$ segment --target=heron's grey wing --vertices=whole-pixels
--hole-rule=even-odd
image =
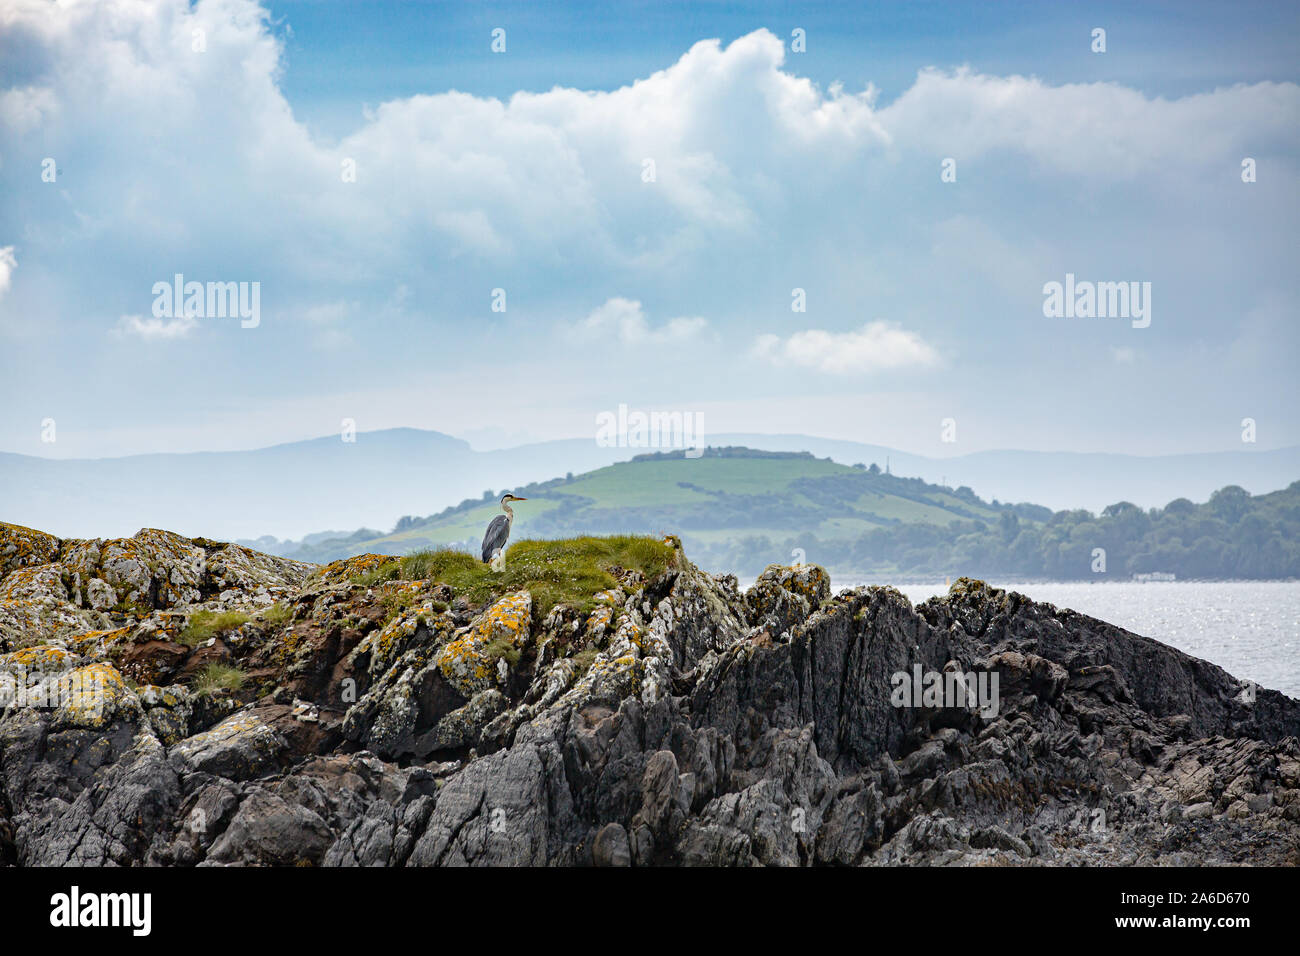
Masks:
[[[484,537],[482,547],[482,559],[485,563],[490,561],[495,550],[504,547],[509,535],[510,523],[506,515],[500,513],[490,523]]]

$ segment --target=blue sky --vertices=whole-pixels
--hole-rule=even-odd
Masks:
[[[360,118],[360,105],[446,88],[505,99],[518,90],[542,92],[556,85],[608,91],[663,68],[702,37],[730,40],[763,26],[783,36],[800,26],[814,37],[798,64],[799,72],[824,86],[838,80],[854,90],[873,83],[887,101],[907,90],[921,66],[967,64],[991,74],[1035,74],[1056,83],[1115,81],[1153,95],[1180,96],[1234,83],[1295,78],[1300,7],[1287,3],[1079,3],[1009,2],[959,4],[910,0],[905,2],[840,4],[639,2],[622,4],[355,2],[291,0],[267,4],[278,26],[288,25],[284,92],[300,116],[324,134],[346,134]],[[1115,35],[1105,58],[1094,55],[1087,44],[1065,45],[1062,37],[1077,31],[1085,36],[1097,25]],[[483,39],[496,26],[509,26],[517,39],[506,58],[493,57]]]
[[[363,430],[411,424],[464,436],[481,446],[593,434],[596,415],[622,405],[696,412],[708,431],[810,432],[941,456],[996,447],[1158,453],[1241,448],[1242,419],[1255,419],[1258,448],[1297,444],[1297,163],[1300,153],[1295,4],[643,5],[178,2],[49,4],[18,0],[0,16],[0,449],[60,457],[248,447],[334,432],[345,417]],[[1152,322],[1043,316],[1043,286],[1070,273],[1085,281],[1151,283]],[[261,312],[255,329],[215,317],[154,316],[154,286],[180,273],[190,280],[259,283]],[[494,28],[506,30],[506,52],[489,49]],[[1106,52],[1091,50],[1094,27],[1106,29]],[[806,31],[806,53],[790,49],[793,29]],[[1256,182],[1241,181],[1244,158],[1255,160]],[[506,311],[493,311],[493,289],[505,290]],[[940,179],[945,159],[955,161],[956,181]],[[53,419],[58,441],[40,440]]]

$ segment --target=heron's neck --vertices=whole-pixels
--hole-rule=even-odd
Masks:
[[[508,518],[512,523],[513,517],[513,512],[508,503],[502,501],[502,508]]]

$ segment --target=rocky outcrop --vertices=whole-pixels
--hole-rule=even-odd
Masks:
[[[473,598],[438,580],[381,580],[372,573],[394,559],[366,556],[319,568],[154,530],[116,541],[66,541],[0,524],[0,863],[27,865],[574,865],[1177,864],[1300,863],[1300,702],[1236,681],[1218,667],[1110,625],[963,579],[945,596],[915,607],[890,587],[832,592],[822,569],[772,567],[743,594],[734,579],[703,574],[677,550],[661,574],[609,568],[616,583],[577,602],[550,603],[541,584]]]

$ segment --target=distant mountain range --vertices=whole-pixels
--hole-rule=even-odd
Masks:
[[[405,428],[359,433],[353,443],[333,436],[248,451],[142,455],[100,459],[50,459],[0,452],[0,513],[7,520],[70,536],[121,536],[147,526],[221,539],[300,538],[307,534],[320,541],[361,528],[392,529],[401,515],[427,515],[470,498],[568,474],[580,474],[630,459],[643,449],[598,446],[592,439],[560,440],[478,452],[465,441],[437,432]],[[1031,501],[1052,509],[1083,508],[1095,511],[1123,499],[1148,508],[1182,497],[1203,501],[1214,490],[1233,483],[1255,494],[1283,487],[1300,475],[1300,447],[1152,457],[1090,453],[991,451],[940,459],[913,455],[885,447],[802,435],[709,435],[710,446],[736,445],[775,451],[806,451],[844,465],[872,464],[954,489],[965,485],[984,500]]]

